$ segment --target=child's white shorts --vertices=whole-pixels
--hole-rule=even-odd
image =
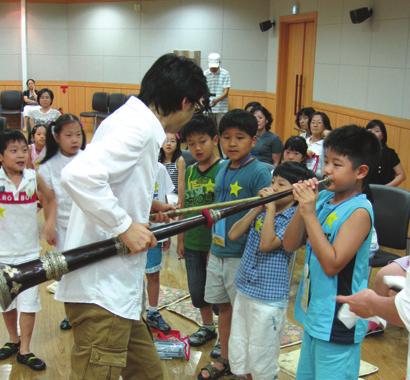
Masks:
[[[16,297],[6,311],[10,311],[16,308],[18,312],[32,313],[36,313],[40,311],[41,307],[39,295],[39,286],[35,286],[24,291]]]
[[[231,331],[229,341],[229,360],[231,371],[236,375],[242,375],[251,374],[254,380],[270,380],[275,379],[279,371],[278,360],[280,349],[280,338],[285,324],[287,307],[280,307],[258,301],[259,300],[249,298],[238,291],[234,302],[232,318]],[[283,306],[279,302],[278,305]]]

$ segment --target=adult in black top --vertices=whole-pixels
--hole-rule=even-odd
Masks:
[[[381,155],[378,167],[370,175],[369,182],[372,184],[380,184],[390,186],[399,186],[406,179],[406,175],[395,150],[387,146],[387,133],[386,128],[383,122],[376,119],[377,120],[372,120],[367,124],[366,129],[375,134],[375,135],[379,140],[381,144]]]

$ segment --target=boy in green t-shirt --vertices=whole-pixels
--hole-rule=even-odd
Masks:
[[[215,177],[219,168],[219,158],[214,154],[218,141],[216,128],[211,118],[203,115],[197,115],[185,126],[182,132],[183,140],[187,142],[188,149],[197,162],[187,167],[185,175],[185,190],[181,198],[184,202],[183,207],[198,206],[213,203],[214,197]],[[217,336],[213,320],[212,306],[204,300],[207,261],[211,242],[211,230],[203,225],[178,236],[177,252],[180,258],[185,258],[189,290],[193,305],[200,309],[203,325],[189,338],[191,346],[200,346]]]

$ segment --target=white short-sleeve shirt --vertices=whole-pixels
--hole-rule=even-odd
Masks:
[[[132,97],[126,103],[101,123],[91,142],[84,151],[64,168],[62,174],[62,185],[74,201],[69,221],[65,245],[65,249],[69,249],[116,236],[126,231],[132,222],[148,223],[154,187],[158,169],[158,153],[165,139],[164,129],[156,117],[138,98]],[[63,276],[56,293],[56,300],[67,302],[96,304],[121,317],[138,320],[142,311],[143,282],[146,260],[146,253],[126,256],[115,256],[90,265]]]

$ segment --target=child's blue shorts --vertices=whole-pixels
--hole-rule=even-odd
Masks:
[[[161,270],[162,254],[162,243],[158,243],[156,247],[152,248],[149,249],[147,253],[147,260],[145,272],[148,274],[156,273],[160,271]]]
[[[303,338],[301,350],[297,371],[296,380],[349,380],[358,379],[360,366],[360,356],[361,344],[338,344],[314,338],[305,332]]]

